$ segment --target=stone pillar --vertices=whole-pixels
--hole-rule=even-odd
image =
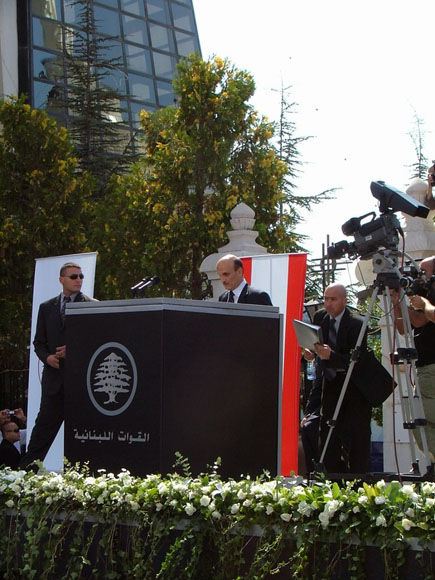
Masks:
[[[255,241],[258,235],[257,231],[253,230],[255,223],[255,212],[248,206],[242,202],[235,207],[231,212],[231,225],[233,229],[227,232],[229,243],[218,249],[217,253],[210,255],[204,259],[200,267],[200,271],[206,273],[212,285],[213,291],[213,296],[212,300],[216,301],[224,289],[216,272],[216,264],[218,260],[226,254],[233,254],[239,257],[259,255],[263,255],[267,254],[267,249],[259,244]]]
[[[398,392],[397,391],[393,410],[393,399],[392,395],[384,404],[383,409],[384,452],[384,471],[391,471],[396,472],[397,469],[394,458],[393,423],[393,417],[395,418],[396,428],[396,446],[399,464],[399,471],[403,473],[410,470],[412,460],[409,439],[409,431],[404,429],[402,411]],[[412,217],[408,215],[403,215],[404,220],[405,244],[405,252],[414,259],[422,259],[435,254],[435,227],[433,219],[435,211],[430,211],[427,218]],[[415,178],[405,192],[424,205],[428,182]],[[389,350],[385,320],[383,317],[380,322],[381,329],[383,361],[386,367],[390,370],[389,357]],[[417,457],[419,461],[422,474],[425,473],[426,464],[424,455],[416,448]],[[406,385],[404,376],[401,384]],[[396,372],[400,372],[398,367],[396,365]]]

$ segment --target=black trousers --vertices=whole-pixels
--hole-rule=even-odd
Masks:
[[[27,452],[20,462],[20,468],[27,469],[34,461],[38,460],[43,461],[47,454],[61,426],[64,419],[64,394],[63,385],[58,388],[54,393],[52,388],[44,387],[44,379],[42,382],[42,391],[40,409],[35,422],[27,448]],[[37,466],[32,467],[37,472]]]
[[[323,462],[326,472],[333,473],[366,473],[370,471],[371,407],[364,397],[354,385],[349,383],[337,420],[337,425],[331,430],[331,437],[328,444]],[[330,431],[329,420],[333,418],[344,381],[344,375],[339,375],[332,381],[325,381],[323,385],[320,427],[320,457],[324,450],[327,437]]]
[[[306,468],[308,473],[314,471],[314,461],[318,462],[319,440],[320,412],[314,413],[308,416],[300,429],[301,439],[305,457]]]

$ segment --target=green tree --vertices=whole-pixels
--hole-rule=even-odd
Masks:
[[[87,200],[92,184],[86,179],[79,179],[75,176],[77,160],[73,156],[66,129],[60,127],[42,111],[33,109],[21,99],[16,101],[4,101],[0,103],[0,337],[0,360],[6,365],[23,368],[27,365],[33,277],[36,258],[86,250],[86,215],[89,208]]]
[[[129,126],[124,123],[121,102],[126,95],[116,88],[116,81],[125,86],[125,74],[120,68],[120,59],[110,56],[119,46],[119,39],[102,35],[95,17],[93,0],[77,0],[71,3],[79,8],[77,28],[65,27],[65,47],[64,54],[67,82],[67,93],[64,106],[69,111],[67,124],[81,172],[90,172],[97,178],[98,193],[101,197],[111,176],[125,172],[135,158],[132,148],[132,143]]]
[[[108,288],[117,289],[129,287],[122,267],[113,272],[114,252],[108,248],[114,243],[123,256],[136,252],[133,258],[134,268],[127,268],[130,282],[134,272],[156,273],[164,281],[158,292],[170,295],[203,298],[206,291],[199,268],[203,259],[224,243],[231,210],[242,200],[255,210],[260,243],[275,251],[290,251],[298,248],[297,237],[293,231],[293,209],[287,205],[286,187],[289,153],[285,162],[281,160],[273,143],[274,125],[260,117],[248,102],[255,90],[253,78],[247,72],[238,70],[227,61],[216,57],[207,63],[195,54],[179,64],[174,84],[177,104],[152,114],[142,111],[142,125],[145,137],[145,153],[131,175],[120,180],[106,198],[100,214],[101,228],[105,230],[104,251],[100,255],[100,270]]]

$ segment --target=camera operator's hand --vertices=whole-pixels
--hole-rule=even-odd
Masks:
[[[430,321],[435,322],[435,308],[426,297],[415,295],[409,298],[410,303],[415,310],[422,311],[425,317]]]

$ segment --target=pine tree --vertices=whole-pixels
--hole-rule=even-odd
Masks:
[[[123,122],[122,115],[123,111],[120,105],[123,95],[109,86],[108,79],[112,71],[118,71],[120,63],[119,59],[106,57],[117,38],[103,36],[99,33],[98,24],[94,15],[93,0],[76,0],[75,4],[81,6],[79,13],[78,28],[65,27],[65,48],[64,52],[67,80],[67,93],[65,105],[69,112],[68,128],[79,163],[80,170],[89,172],[97,178],[99,195],[102,195],[111,176],[124,172],[134,159],[129,127]]]

